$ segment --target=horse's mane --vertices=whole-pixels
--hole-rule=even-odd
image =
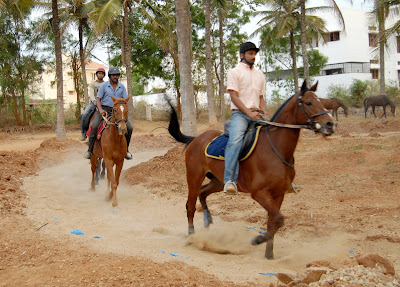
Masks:
[[[279,115],[283,109],[288,103],[296,94],[293,95],[286,100],[278,109],[274,114],[270,120],[271,121],[275,121],[276,119]]]

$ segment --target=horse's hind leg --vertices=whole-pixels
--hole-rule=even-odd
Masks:
[[[90,159],[92,175],[91,185],[91,189],[94,190],[95,190],[95,175],[97,167],[97,157],[94,155],[92,155],[91,159]]]
[[[101,165],[101,160],[99,157],[96,162],[95,180],[95,185],[98,185],[99,183],[99,177]]]
[[[212,180],[207,184],[202,186],[200,191],[199,198],[203,209],[204,227],[208,227],[213,222],[211,214],[209,211],[206,201],[206,199],[210,194],[224,190],[223,189],[223,185],[215,176],[208,172],[207,176]]]
[[[200,189],[205,176],[204,175],[194,174],[197,172],[193,171],[187,170],[187,174],[188,192],[188,197],[186,205],[187,214],[188,222],[188,235],[192,235],[195,231],[193,222],[194,216],[196,209],[196,205],[197,199],[199,195]]]
[[[104,179],[105,177],[105,173],[106,169],[104,160],[102,160],[102,170],[100,175],[100,179]]]
[[[284,198],[284,194],[274,198],[271,196],[269,192],[260,191],[251,195],[254,200],[255,200],[263,207],[267,210],[268,214],[267,231],[265,235],[260,235],[254,238],[252,242],[253,245],[257,245],[267,241],[266,247],[265,256],[268,259],[274,259],[273,248],[273,244],[274,236],[278,229],[283,226],[284,222],[283,216],[280,212],[280,207]]]

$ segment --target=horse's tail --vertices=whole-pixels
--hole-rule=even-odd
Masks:
[[[367,110],[367,105],[368,97],[364,99],[363,103],[365,111]]]
[[[177,141],[181,143],[184,143],[186,146],[196,138],[194,137],[185,135],[181,133],[177,114],[174,108],[169,100],[167,100],[171,108],[170,122],[168,128],[168,130],[171,136]]]

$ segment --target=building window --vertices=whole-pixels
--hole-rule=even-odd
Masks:
[[[400,53],[400,36],[398,36],[396,37],[397,41],[397,53]]]
[[[370,64],[379,64],[379,60],[377,59],[373,59],[375,60],[370,60]]]
[[[92,75],[92,80],[96,80],[96,74],[94,72]]]
[[[370,33],[369,36],[369,47],[377,47],[378,41],[378,34],[374,34]]]
[[[400,70],[398,70],[398,79],[400,83]]]
[[[70,91],[72,90],[68,91],[69,95],[73,95],[74,93],[74,91]]]
[[[326,34],[327,42],[335,41],[339,41],[340,39],[340,33],[338,30],[337,32],[333,32]]]
[[[371,31],[376,31],[377,29],[377,27],[375,26],[370,26],[367,28]]]
[[[372,69],[370,70],[372,75],[372,79],[379,79],[379,69]]]
[[[332,69],[326,70],[326,75],[329,75],[342,74],[343,72],[344,71],[340,68],[336,68],[338,69]]]

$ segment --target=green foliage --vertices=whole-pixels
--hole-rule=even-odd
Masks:
[[[325,56],[318,51],[320,50],[311,50],[307,52],[308,57],[309,67],[309,72],[310,76],[317,75],[319,75],[322,68],[326,65],[328,61],[328,57]]]
[[[358,79],[354,79],[349,89],[352,100],[352,106],[357,107],[362,107],[364,98],[368,96],[368,88],[369,84],[368,81],[362,81]]]
[[[357,106],[358,102],[355,102],[351,96],[349,91],[345,86],[341,85],[332,85],[328,87],[328,91],[327,96],[329,98],[336,98],[340,100],[347,106]]]

